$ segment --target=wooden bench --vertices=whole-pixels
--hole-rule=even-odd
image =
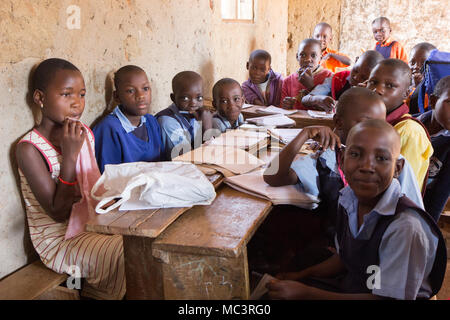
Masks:
[[[67,280],[68,275],[64,274],[59,274],[46,267],[40,260],[38,260],[18,270],[0,281],[0,300],[79,300],[79,291],[70,289],[59,285]]]

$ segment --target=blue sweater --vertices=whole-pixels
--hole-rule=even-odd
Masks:
[[[117,164],[130,162],[145,161],[152,162],[164,160],[164,148],[162,144],[161,130],[156,118],[149,114],[145,115],[146,121],[144,124],[147,130],[148,138],[148,142],[138,138],[132,132],[127,133],[116,116],[110,113],[99,123],[92,129],[95,137],[95,149],[97,162],[101,173],[103,173],[105,164]]]

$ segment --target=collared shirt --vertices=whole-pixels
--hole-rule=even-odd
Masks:
[[[141,116],[141,120],[139,125],[135,127],[123,113],[120,109],[120,105],[116,106],[112,112],[112,114],[116,116],[119,120],[122,126],[127,133],[133,132],[136,128],[140,127],[145,124],[146,120],[145,116]]]
[[[408,63],[408,61],[406,53],[403,47],[398,41],[394,40],[390,37],[383,43],[377,42],[375,46],[374,50],[378,51],[377,46],[382,47],[380,48],[389,47],[392,43],[392,45],[389,56],[386,56],[382,55],[386,58],[393,58],[402,60],[406,63]]]
[[[184,153],[198,147],[202,144],[202,124],[194,118],[188,118],[183,115],[175,104],[173,104],[168,107],[172,112],[174,116],[162,115],[156,115],[162,131],[163,143],[166,149],[166,156],[170,159],[172,159],[172,151],[176,146],[174,156],[178,156],[180,151]]]
[[[235,122],[233,127],[230,122],[224,117],[217,113],[213,118],[212,121],[212,126],[214,129],[218,129],[222,133],[226,131],[227,129],[231,129],[239,127],[240,125],[244,123],[244,119],[242,113],[241,113],[236,121]]]
[[[321,186],[319,183],[319,174],[317,168],[318,157],[324,159],[327,167],[339,176],[339,172],[336,159],[336,153],[329,148],[320,154],[318,153],[308,155],[300,157],[300,158],[292,163],[291,167],[295,172],[299,180],[299,184],[303,191],[315,196],[319,196]],[[408,161],[400,154],[400,159],[405,159],[405,164],[398,178],[401,186],[401,192],[409,198],[419,207],[423,209],[424,207],[421,193],[414,173]]]
[[[437,249],[438,239],[426,221],[416,212],[412,208],[398,214],[396,218],[392,221],[383,234],[378,253],[380,263],[379,267],[380,283],[379,287],[372,290],[372,294],[398,299],[414,299],[418,297],[430,297],[431,288],[428,278],[432,269]],[[371,238],[380,217],[393,215],[396,210],[398,200],[403,194],[398,181],[394,179],[372,211],[364,216],[362,225],[358,228],[358,201],[353,191],[350,187],[343,188],[340,193],[339,203],[343,208],[348,217],[349,228],[354,239],[367,240]]]
[[[349,66],[332,57],[331,57],[326,60],[322,60],[321,63],[322,67],[323,67],[333,72],[333,73],[336,72],[336,68],[344,68]],[[327,55],[327,54],[332,53],[348,57],[348,56],[337,51],[329,48],[326,48],[322,53],[322,58]]]

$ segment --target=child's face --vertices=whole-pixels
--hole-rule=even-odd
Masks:
[[[362,83],[369,79],[370,74],[372,70],[369,66],[366,59],[360,57],[351,70],[350,77],[350,85],[352,86],[356,86],[360,83]]]
[[[319,64],[321,59],[321,49],[319,45],[312,43],[308,43],[305,45],[300,45],[299,50],[297,54],[297,59],[299,63],[301,69],[309,68],[314,70]]]
[[[343,169],[346,179],[360,202],[370,203],[378,198],[389,186],[394,176],[398,175],[397,161],[398,155],[395,151],[395,143],[392,134],[385,133],[382,129],[376,128],[363,128],[356,134],[352,134],[347,142],[344,158]]]
[[[419,49],[413,49],[411,53],[411,58],[409,62],[409,66],[410,66],[414,83],[415,87],[416,86],[423,80],[423,67],[429,53],[428,50],[421,48],[417,48]]]
[[[320,41],[321,45],[321,49],[322,51],[329,47],[332,41],[332,30],[328,27],[325,26],[321,26],[314,29],[313,38]]]
[[[244,101],[243,98],[242,91],[239,85],[235,84],[225,84],[220,87],[218,91],[218,95],[214,99],[214,105],[217,109],[220,114],[221,115],[230,121],[230,123],[234,123],[238,118],[241,112],[242,106]]]
[[[142,116],[148,113],[151,102],[151,91],[150,84],[146,75],[145,72],[131,71],[122,76],[115,93],[116,97],[122,106],[125,115],[134,116]]]
[[[261,58],[254,58],[254,59],[248,62],[247,63],[247,69],[249,72],[249,77],[252,83],[256,84],[260,84],[265,82],[268,74],[270,70],[270,63],[267,59]]]
[[[203,107],[203,80],[199,79],[192,82],[187,80],[183,81],[174,89],[174,93],[171,95],[171,99],[180,110],[190,112],[194,112],[198,109]]]
[[[381,21],[376,21],[372,26],[372,30],[375,40],[380,43],[384,43],[389,37],[391,32],[391,29],[388,23],[385,21],[379,22]]]
[[[43,94],[41,100],[44,106],[42,111],[44,116],[49,118],[57,123],[62,124],[67,117],[76,119],[80,119],[85,107],[85,96],[86,92],[84,80],[80,72],[73,70],[57,70],[53,79],[48,85]]]
[[[342,119],[336,119],[336,126],[342,134],[341,141],[345,144],[349,132],[352,127],[361,122],[365,120],[375,119],[382,120],[386,120],[386,108],[382,101],[375,102],[373,101],[363,101],[355,101],[354,105],[351,107],[351,111],[347,110],[343,115]]]
[[[450,130],[450,88],[448,88],[442,92],[441,96],[437,98],[435,105],[434,103],[434,108],[433,115],[437,121],[441,126],[442,127],[447,130]]]
[[[388,113],[401,105],[408,95],[408,90],[410,79],[398,69],[388,66],[378,64],[372,71],[368,83],[367,88],[376,92],[381,95],[385,104]]]

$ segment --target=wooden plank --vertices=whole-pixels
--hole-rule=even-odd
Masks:
[[[152,209],[148,210],[131,210],[126,212],[126,214],[122,215],[117,219],[113,221],[108,225],[108,229],[109,233],[114,234],[129,235],[133,235],[134,230],[142,223],[148,219],[151,219],[155,212],[156,212],[160,209]]]
[[[127,213],[127,211],[120,211],[116,209],[112,211],[104,214],[98,214],[92,219],[87,222],[86,227],[86,231],[102,233],[109,234],[111,233],[108,226],[116,220]]]
[[[65,287],[58,286],[46,292],[45,292],[35,299],[36,300],[80,300],[80,295],[78,290],[66,288],[67,287]]]
[[[67,279],[69,275],[63,274],[59,274],[46,267],[40,260],[38,260],[24,267],[5,278],[0,281],[0,300],[31,300],[36,298],[45,292],[56,287]]]
[[[154,248],[158,250],[176,252],[182,252],[199,255],[208,255],[236,257],[240,255],[243,249],[252,236],[255,231],[265,218],[272,206],[270,201],[239,192],[227,186],[223,186],[218,190],[216,200],[209,206],[196,206],[187,212],[165,230],[154,243]]]
[[[134,229],[130,231],[129,235],[135,235],[156,238],[171,224],[181,215],[191,208],[163,208],[165,209],[160,209],[154,212],[150,219],[145,220]]]

